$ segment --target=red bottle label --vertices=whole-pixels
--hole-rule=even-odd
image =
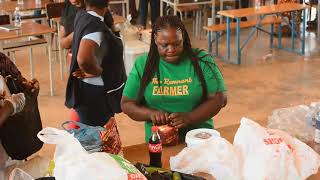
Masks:
[[[162,152],[162,144],[149,144],[149,152],[156,153],[158,153]]]

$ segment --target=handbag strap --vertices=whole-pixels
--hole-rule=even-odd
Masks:
[[[75,125],[79,126],[80,129],[83,129],[87,127],[91,127],[87,125],[80,122],[75,121],[71,120],[72,121],[69,120],[67,121],[65,121],[65,122],[61,124],[61,127],[65,130],[69,130],[66,128],[66,124],[67,125],[71,123],[75,124]]]

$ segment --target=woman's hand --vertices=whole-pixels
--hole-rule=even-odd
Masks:
[[[181,113],[177,112],[179,113],[174,113],[170,114],[168,118],[170,122],[169,125],[174,127],[174,128],[178,129],[188,126],[190,124],[190,120],[189,113]]]
[[[154,123],[152,124],[159,125],[164,125],[169,123],[169,118],[168,120],[169,114],[169,113],[161,111],[154,110],[156,111],[152,111],[150,114],[150,120]]]
[[[24,81],[22,82],[25,86],[26,89],[32,93],[32,94],[37,96],[39,94],[40,86],[38,80],[34,79],[30,80],[32,81]]]
[[[98,77],[95,75],[89,74],[84,72],[83,70],[79,69],[76,70],[76,71],[72,73],[73,76],[79,79],[83,79],[87,78]]]

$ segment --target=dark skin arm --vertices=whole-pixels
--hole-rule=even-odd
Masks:
[[[73,34],[74,34],[73,32],[68,35],[65,34],[65,31],[64,26],[60,26],[60,43],[61,47],[67,49],[71,48],[71,46],[73,39]]]
[[[137,105],[137,104],[136,100],[132,100],[128,98],[123,96],[121,100],[121,107],[124,113],[128,115],[131,118],[136,121],[151,121],[155,124],[157,125],[161,125],[168,124],[169,123],[168,119],[169,113],[161,111],[160,111],[146,107]]]
[[[73,76],[81,79],[86,78],[94,77],[99,76],[102,74],[102,68],[98,65],[96,60],[95,51],[98,47],[98,44],[95,42],[91,40],[86,39],[82,39],[80,43],[78,52],[77,57],[77,61],[79,65],[80,69],[79,69],[74,72],[73,71]]]
[[[6,101],[4,101],[4,103],[2,107],[0,107],[0,126],[4,123],[7,118],[14,112],[14,108],[12,104],[10,102]]]
[[[217,92],[217,93],[209,95],[206,101],[201,104],[196,108],[193,111],[185,113],[178,113],[180,112],[169,114],[171,115],[168,117],[171,122],[169,124],[177,129],[185,127],[189,125],[198,124],[202,122],[202,121],[210,118],[216,115],[227,103],[227,97],[225,93],[221,92]]]

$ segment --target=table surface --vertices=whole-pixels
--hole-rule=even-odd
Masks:
[[[114,14],[112,15],[113,17],[114,24],[118,24],[125,23],[126,22],[126,18],[125,18],[122,16],[116,15]],[[59,23],[61,19],[61,17],[55,17],[57,18],[52,18],[53,21]]]
[[[47,25],[40,24],[33,22],[24,22],[21,24],[21,28],[19,30],[9,31],[4,30],[0,30],[0,40],[6,40],[19,38],[31,36],[46,34],[51,33],[55,30],[53,29],[52,29]]]
[[[146,144],[141,144],[139,145],[135,145],[127,147],[124,148],[124,157],[128,160],[133,163],[140,162],[147,164],[149,163],[149,159],[148,148]],[[166,147],[163,148],[162,159],[164,169],[165,168],[170,169],[169,160],[171,156],[174,156],[178,154],[186,145],[184,144],[180,144],[176,146]],[[230,142],[232,143],[233,141],[234,136],[239,126],[239,124],[235,125],[234,125],[221,128],[217,129],[220,133],[222,137],[226,139]],[[307,179],[309,180],[319,180],[320,178],[320,172],[316,173],[318,174],[312,176]],[[317,150],[318,154],[320,151],[317,147],[313,148]],[[318,145],[314,144],[312,144],[316,146]]]
[[[252,16],[269,14],[273,14],[286,12],[293,11],[302,10],[308,8],[309,6],[301,4],[295,3],[284,3],[282,4],[278,4],[270,6],[260,6],[262,7],[258,10],[257,11],[254,7],[252,8],[245,8],[229,10],[219,11],[218,14],[220,14],[220,15],[232,18],[238,18]]]
[[[17,5],[17,1],[8,1],[0,2],[0,10],[7,12],[11,12],[15,11],[15,8],[18,7],[19,7],[20,11],[27,11],[31,10],[44,9],[46,8],[46,4],[53,2],[52,0],[41,0],[41,3],[38,4],[37,5],[35,0],[24,0],[23,2],[25,3]]]
[[[180,6],[186,5],[190,5],[191,3],[191,5],[200,4],[198,5],[203,4],[211,4],[216,0],[176,0],[176,4]],[[164,2],[169,2],[173,4],[175,3],[175,0],[161,0]]]

